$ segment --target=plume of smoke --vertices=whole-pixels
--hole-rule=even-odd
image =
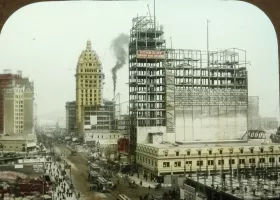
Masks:
[[[114,55],[116,59],[116,63],[112,69],[112,75],[114,91],[114,95],[115,95],[117,79],[117,71],[121,69],[126,63],[127,58],[127,54],[125,50],[129,42],[129,36],[125,34],[121,33],[123,34],[119,34],[112,42],[111,47],[113,51]]]

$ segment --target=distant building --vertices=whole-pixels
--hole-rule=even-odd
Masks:
[[[84,108],[84,130],[94,130],[97,132],[109,132],[113,130],[115,130],[116,123],[114,119],[115,119],[115,102],[106,100],[103,100],[104,104],[103,105],[89,106]]]
[[[85,50],[83,50],[79,58],[76,70],[76,95],[77,111],[76,109],[77,115],[76,121],[77,127],[77,133],[80,135],[84,135],[85,117],[85,111],[89,110],[93,107],[99,106],[103,104],[103,83],[104,75],[102,69],[102,65],[100,61],[96,52],[92,50],[91,43],[90,41],[87,41],[87,46]]]
[[[71,101],[73,102],[66,102],[66,132],[67,134],[71,134],[76,132],[76,101]]]
[[[257,96],[249,96],[248,99],[248,129],[251,130],[256,130],[261,129],[261,119],[259,113],[259,97]]]
[[[12,81],[12,83],[5,89],[4,94],[4,133],[7,135],[25,135],[32,134],[34,130],[33,129],[34,120],[33,117],[33,111],[34,105],[33,107],[34,97],[34,87],[33,82],[30,82],[28,78],[22,78],[22,77],[16,81]]]
[[[278,119],[275,117],[262,117],[261,120],[261,128],[264,130],[275,130],[275,132],[278,127],[279,125]]]
[[[17,82],[16,81],[21,78],[21,71],[17,71],[19,72],[16,74],[12,74],[11,70],[5,69],[3,72],[3,74],[0,74],[0,134],[3,134],[4,132],[4,93],[6,88],[10,87],[13,81]]]

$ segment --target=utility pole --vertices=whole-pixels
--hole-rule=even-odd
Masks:
[[[172,164],[171,166],[171,189],[173,185],[173,175]]]
[[[155,35],[155,39],[156,37],[156,0],[154,0],[154,25]]]
[[[186,178],[186,160],[185,159],[186,155],[184,153],[184,175]]]
[[[209,30],[208,25],[210,21],[207,19],[207,62],[209,68]]]

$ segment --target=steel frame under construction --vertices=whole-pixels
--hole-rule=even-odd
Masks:
[[[132,27],[130,31],[129,56],[129,114],[131,118],[130,140],[131,146],[130,150],[133,156],[135,153],[137,141],[137,127],[153,127],[164,126],[166,125],[165,96],[165,74],[163,62],[165,57],[165,41],[163,37],[164,32],[162,26],[156,25],[155,19],[151,16],[143,16],[139,17],[133,18],[132,23]]]
[[[195,176],[189,173],[189,177],[186,181],[187,184],[194,187],[198,193],[203,193],[201,194],[207,195],[207,199],[274,199],[279,199],[280,192],[279,194],[280,187],[278,183],[279,181],[279,164],[278,159],[273,157],[269,158],[269,163],[263,163],[241,164],[237,164],[237,169],[230,165],[230,169],[224,169],[223,166],[216,167],[214,171],[207,171],[207,166],[206,169],[201,167],[200,169],[196,171]],[[250,159],[251,161],[255,161],[255,157]],[[211,187],[211,192],[207,192]],[[224,196],[228,196],[227,198]]]
[[[164,63],[166,71],[166,87],[171,89],[166,91],[169,107],[167,107],[167,113],[171,113],[172,109],[177,116],[170,116],[170,120],[167,124],[169,130],[174,130],[175,117],[179,116],[184,118],[184,130],[179,130],[184,132],[184,138],[180,138],[186,140],[186,132],[192,132],[192,140],[195,140],[196,129],[199,125],[194,123],[195,119],[200,118],[201,127],[203,126],[203,119],[212,120],[209,124],[216,124],[219,128],[225,124],[230,125],[225,129],[231,129],[233,133],[242,132],[246,131],[247,127],[248,103],[248,91],[246,62],[246,51],[234,48],[219,51],[205,52],[197,50],[179,49],[166,49],[167,55]],[[219,120],[221,118],[228,121],[229,116],[234,118],[234,124],[230,124]],[[242,120],[237,119],[243,116]],[[181,125],[176,124],[176,128]],[[222,137],[219,134],[215,136]],[[218,138],[222,140],[227,138]],[[187,120],[188,117],[192,119]]]
[[[95,106],[88,106],[84,107],[84,119],[85,125],[90,125],[90,129],[88,130],[95,130],[99,132],[106,132],[113,131],[116,129],[115,120],[115,102],[113,101],[103,100],[104,105],[100,105],[96,104]],[[92,116],[96,116],[96,124],[91,124],[91,120],[90,117]]]

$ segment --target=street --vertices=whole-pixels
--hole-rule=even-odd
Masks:
[[[71,175],[75,189],[80,193],[82,200],[93,200],[104,199],[115,200],[119,194],[124,194],[133,200],[139,200],[140,195],[144,196],[145,194],[156,195],[162,194],[163,189],[159,190],[144,188],[139,186],[135,189],[129,188],[127,181],[121,178],[115,176],[112,180],[116,185],[118,178],[120,184],[116,186],[118,187],[110,193],[100,193],[93,191],[89,191],[88,172],[88,161],[86,157],[83,153],[79,153],[75,156],[70,156],[70,151],[65,145],[61,144],[54,145],[55,150],[58,154],[62,153],[66,155],[66,160],[71,166]]]

